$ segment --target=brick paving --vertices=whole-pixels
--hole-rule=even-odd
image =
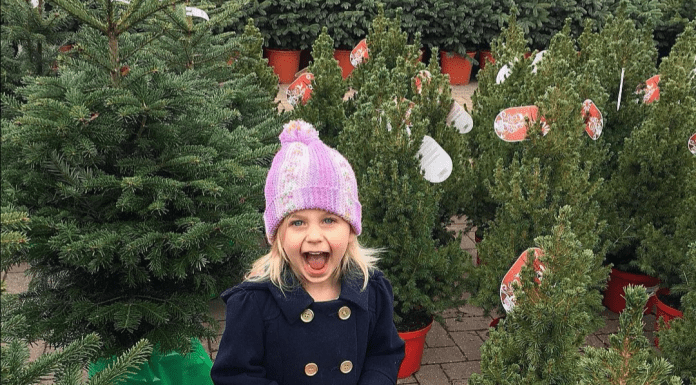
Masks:
[[[440,323],[436,322],[427,336],[420,370],[410,377],[398,380],[398,384],[439,385],[466,385],[471,375],[480,371],[480,347],[488,337],[488,327],[495,314],[486,316],[482,309],[469,305],[461,307],[445,311],[442,315],[444,322]],[[608,336],[616,331],[618,324],[618,314],[605,310],[603,314],[606,321],[606,326],[586,338],[586,345],[598,347],[608,346]],[[3,274],[2,279],[6,281],[8,293],[20,293],[27,290],[29,278],[25,275],[26,265],[20,265]],[[452,91],[453,98],[461,104],[466,105],[471,109],[471,96],[476,87],[476,81],[464,86],[453,86]],[[220,323],[220,335],[224,327],[225,316],[224,305],[220,299],[210,301],[210,312]],[[472,231],[462,237],[461,247],[469,252],[474,260],[476,255],[475,243]],[[216,356],[220,337],[216,339],[205,341],[202,343],[214,361]],[[645,315],[645,335],[652,341],[654,315]],[[44,344],[38,343],[31,346],[31,360],[35,359],[48,349]],[[287,103],[285,96],[286,85],[281,85],[278,98],[280,102],[279,109],[287,110],[291,108]],[[462,231],[464,221],[460,217],[451,228],[456,231]]]

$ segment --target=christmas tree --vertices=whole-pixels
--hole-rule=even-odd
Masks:
[[[365,237],[369,246],[384,248],[379,265],[394,286],[395,312],[398,330],[407,330],[418,314],[426,318],[462,302],[463,287],[460,283],[463,277],[463,268],[468,258],[451,235],[444,239],[438,237],[455,213],[445,201],[456,196],[447,194],[451,186],[447,180],[438,185],[424,179],[419,152],[427,134],[451,156],[454,172],[467,163],[459,132],[446,124],[446,117],[452,104],[448,79],[440,73],[436,60],[432,60],[428,67],[418,61],[420,36],[414,36],[414,44],[408,44],[408,35],[400,31],[398,13],[396,19],[388,19],[381,14],[373,21],[367,40],[370,58],[355,70],[350,79],[357,96],[349,103],[355,108],[339,136],[339,149],[346,155],[359,176],[360,195],[364,210],[363,218]],[[416,84],[416,75],[425,69],[431,74],[420,78],[420,93]]]
[[[618,332],[610,336],[610,346],[606,348],[585,347],[583,356],[578,363],[581,370],[581,377],[577,383],[585,385],[606,384],[668,384],[675,385],[683,383],[675,376],[671,376],[673,367],[667,360],[658,357],[643,333],[643,313],[648,297],[644,286],[629,286],[625,288],[626,308],[620,315]]]
[[[687,142],[694,133],[693,123],[696,119],[696,31],[696,22],[692,22],[678,38],[669,56],[663,60],[660,66],[659,98],[646,107],[646,117],[629,135],[618,158],[618,167],[611,183],[612,191],[619,196],[617,208],[639,243],[637,250],[637,264],[641,271],[659,278],[663,286],[669,287],[682,282],[682,266],[686,258],[689,243],[696,239],[696,211],[693,206],[696,201],[696,185],[693,181],[696,168],[696,157],[688,150]]]
[[[419,150],[426,134],[438,143],[450,156],[455,170],[469,163],[460,133],[445,122],[452,105],[448,79],[442,75],[435,59],[427,67],[418,60],[420,44],[418,35],[413,37],[414,43],[409,45],[409,36],[401,30],[398,9],[396,18],[387,18],[382,8],[373,21],[366,39],[370,57],[358,66],[347,80],[355,95],[343,102],[346,87],[336,62],[332,57],[332,39],[324,32],[314,45],[313,56],[315,60],[308,70],[314,74],[312,95],[306,105],[297,107],[296,115],[314,123],[330,141],[335,140],[338,148],[350,162],[358,178],[359,193],[363,209],[363,234],[360,239],[368,246],[384,249],[379,265],[391,282],[394,290],[397,328],[403,330],[425,326],[437,312],[462,303],[463,287],[457,283],[462,281],[467,255],[459,247],[459,242],[445,230],[457,207],[456,194],[450,193],[458,184],[453,172],[449,179],[437,184],[427,181],[423,175]],[[421,76],[419,86],[415,85],[417,75]]]
[[[232,34],[210,32],[234,11],[232,5],[205,8],[207,15],[193,3],[152,0],[87,4],[72,0],[58,0],[53,3],[81,22],[70,51],[58,54],[58,71],[55,77],[38,76],[25,78],[26,85],[15,90],[24,103],[3,103],[2,140],[3,181],[16,190],[16,204],[27,208],[33,224],[27,234],[33,242],[26,255],[33,278],[28,292],[22,297],[20,313],[33,321],[27,333],[30,339],[43,339],[52,345],[64,345],[95,332],[103,339],[102,357],[122,352],[146,337],[161,351],[188,351],[191,337],[213,336],[215,323],[208,314],[208,299],[240,278],[246,259],[259,256],[263,242],[261,215],[265,174],[276,148],[275,139],[281,126],[270,95],[255,72],[234,70],[234,59],[245,53],[243,42]]]
[[[293,110],[293,114],[296,118],[301,119],[313,124],[317,129],[323,141],[329,146],[336,147],[338,139],[338,134],[342,131],[346,118],[345,108],[343,98],[347,90],[347,86],[344,80],[337,60],[333,57],[334,49],[334,42],[327,32],[327,28],[323,28],[321,33],[314,43],[312,49],[312,60],[307,71],[315,77],[312,83],[311,96],[307,103],[298,103]]]
[[[674,373],[686,380],[687,379],[692,383],[696,383],[696,342],[693,337],[693,332],[696,328],[696,242],[692,242],[687,253],[686,261],[681,267],[683,283],[675,286],[671,290],[682,295],[681,302],[683,317],[670,320],[669,326],[661,322],[657,335],[659,339],[659,347],[664,357],[674,365]]]
[[[537,261],[543,266],[543,273],[538,275],[533,266],[532,258],[528,259],[520,274],[521,280],[519,284],[514,283],[515,305],[498,327],[490,331],[489,338],[482,347],[481,373],[472,375],[469,382],[476,385],[493,384],[567,384],[576,383],[580,377],[578,363],[581,356],[579,349],[588,335],[601,323],[598,315],[602,307],[600,294],[595,288],[600,283],[594,275],[597,257],[574,233],[573,224],[578,222],[574,216],[581,212],[580,208],[576,209],[566,206],[560,210],[550,235],[540,236],[527,245],[539,247],[542,251]]]
[[[600,207],[596,197],[604,186],[598,166],[606,157],[606,148],[588,135],[582,109],[588,99],[602,111],[606,102],[606,94],[595,75],[577,72],[580,65],[574,40],[570,36],[568,25],[552,39],[551,44],[541,61],[532,65],[531,60],[522,58],[524,43],[521,32],[512,17],[508,30],[494,46],[494,52],[502,58],[498,63],[508,62],[509,77],[501,82],[494,79],[504,64],[487,66],[479,78],[480,90],[474,96],[474,130],[468,139],[474,153],[472,169],[467,170],[478,185],[474,193],[474,201],[480,197],[484,201],[465,206],[465,212],[473,212],[474,225],[483,227],[483,239],[477,248],[481,265],[470,268],[467,285],[472,295],[471,302],[488,310],[501,307],[499,288],[501,280],[518,255],[532,244],[533,239],[552,227],[561,207],[568,205],[574,208],[573,225],[574,233],[583,245],[594,250],[599,257],[593,260],[592,282],[604,282],[607,270],[600,268],[603,254],[598,240],[604,225],[599,219]],[[501,139],[494,129],[494,121],[505,114],[505,108],[531,105],[538,108],[538,119],[521,121],[527,128],[525,139],[512,143]]]

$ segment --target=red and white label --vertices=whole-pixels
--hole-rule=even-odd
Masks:
[[[691,153],[695,155],[696,155],[696,133],[694,133],[690,138],[688,142],[688,148]]]
[[[427,70],[422,70],[418,72],[418,73],[415,77],[415,85],[417,93],[420,94],[422,91],[422,86],[425,81],[425,84],[429,84],[432,78],[432,74]]]
[[[304,106],[311,97],[312,87],[312,80],[314,79],[314,75],[308,72],[304,72],[296,79],[289,86],[286,92],[287,99],[290,104],[294,106],[301,102]]]
[[[645,104],[649,104],[659,99],[660,94],[659,85],[660,79],[660,75],[658,74],[646,80],[645,85],[639,85],[637,90],[635,94],[642,95],[642,99]]]
[[[585,123],[585,131],[593,140],[597,140],[600,136],[602,132],[604,122],[602,115],[598,108],[593,102],[592,100],[588,99],[583,102],[582,113],[583,118]]]
[[[534,124],[537,120],[538,110],[538,106],[522,106],[516,107],[508,108],[500,112],[496,117],[494,121],[494,129],[496,134],[503,140],[509,142],[516,142],[525,140],[527,136],[528,124]],[[550,128],[546,122],[543,116],[539,118],[542,125],[541,129],[543,136],[547,134]]]
[[[500,295],[503,306],[506,312],[510,312],[514,308],[516,299],[514,292],[514,286],[520,284],[521,282],[520,272],[523,266],[527,263],[528,255],[531,250],[534,254],[534,261],[532,262],[532,266],[536,273],[535,283],[540,283],[545,269],[544,265],[539,261],[538,257],[544,255],[543,250],[536,248],[530,248],[524,251],[513,264],[509,270],[505,275],[502,281],[500,289]]]
[[[350,61],[354,68],[356,67],[368,59],[369,55],[369,51],[367,46],[366,39],[362,39],[351,52],[350,57]]]

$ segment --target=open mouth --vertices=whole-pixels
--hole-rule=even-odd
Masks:
[[[309,268],[311,272],[318,273],[322,273],[325,268],[329,259],[329,253],[325,252],[307,252],[303,253],[306,263]]]

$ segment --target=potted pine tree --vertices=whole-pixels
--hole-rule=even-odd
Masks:
[[[322,37],[315,45],[314,88],[325,92],[313,94],[306,105],[298,108],[299,117],[307,118],[320,127],[322,137],[335,138],[338,148],[351,163],[358,177],[359,194],[363,208],[363,242],[370,247],[382,248],[380,267],[392,283],[395,299],[395,318],[398,330],[403,333],[429,328],[430,323],[439,312],[462,303],[463,288],[461,283],[467,256],[453,236],[436,237],[448,223],[441,222],[443,207],[453,208],[444,203],[448,198],[447,193],[454,185],[430,182],[424,178],[419,151],[427,135],[442,146],[451,155],[453,170],[464,166],[466,158],[460,134],[446,123],[446,117],[452,104],[448,82],[433,59],[428,67],[416,60],[420,46],[417,35],[414,44],[407,44],[408,36],[401,31],[399,19],[388,19],[381,10],[372,23],[367,39],[369,59],[356,68],[348,81],[356,92],[353,98],[343,102],[338,92],[328,91],[344,89],[337,65],[330,57],[328,38]],[[401,379],[418,370],[425,334],[413,343],[420,351],[407,347],[407,356],[398,375]],[[419,93],[414,79],[419,72],[427,69],[432,75],[429,81],[423,79]],[[325,115],[316,113],[319,106],[325,106],[330,113]],[[455,213],[450,212],[447,221]]]
[[[681,298],[681,307],[683,311],[683,317],[672,320],[667,324],[660,324],[656,335],[659,339],[659,347],[664,357],[674,364],[675,374],[680,375],[686,384],[696,382],[696,342],[691,336],[696,325],[696,242],[692,242],[689,246],[686,260],[682,267],[684,278],[683,283],[672,288],[673,291],[683,294]]]
[[[483,240],[476,246],[481,265],[471,266],[467,280],[468,290],[472,293],[471,302],[488,310],[503,310],[499,293],[501,281],[517,256],[532,244],[533,239],[552,227],[561,207],[569,205],[575,210],[574,232],[581,242],[599,255],[604,256],[598,238],[605,226],[599,219],[600,207],[597,197],[603,186],[599,166],[606,157],[606,149],[587,133],[587,123],[583,117],[583,106],[588,99],[602,111],[606,103],[606,95],[595,75],[576,72],[580,62],[567,26],[554,37],[544,58],[533,70],[532,59],[524,59],[525,45],[523,35],[513,16],[509,26],[494,46],[494,51],[500,59],[479,73],[479,87],[473,97],[474,130],[465,138],[473,150],[472,167],[463,170],[475,181],[474,197],[462,209],[476,226],[483,227]],[[502,81],[496,81],[497,74],[505,64],[511,68],[509,76]],[[537,110],[537,117],[519,115],[514,111]],[[526,129],[526,135],[507,136]],[[597,266],[595,273],[601,275],[605,271]],[[602,282],[602,276],[594,276],[594,282]]]
[[[578,363],[581,357],[580,349],[586,337],[601,325],[601,297],[597,288],[606,276],[606,268],[603,278],[595,273],[596,266],[603,258],[592,251],[592,244],[584,243],[574,232],[575,226],[583,224],[577,214],[583,210],[564,206],[557,213],[556,222],[548,235],[537,237],[527,245],[539,247],[543,252],[536,258],[543,267],[543,275],[539,276],[532,267],[533,261],[530,257],[521,271],[519,284],[513,284],[515,305],[496,329],[491,329],[488,340],[481,347],[481,372],[473,374],[468,382],[475,385],[514,384],[576,384],[582,374]]]
[[[208,9],[210,20],[187,16],[185,5],[178,1],[108,2],[88,7],[79,1],[59,0],[53,3],[81,21],[74,54],[58,56],[58,72],[55,77],[24,77],[26,85],[16,89],[17,100],[3,99],[2,181],[16,188],[16,204],[27,208],[34,225],[27,233],[33,242],[27,253],[32,279],[28,293],[23,296],[19,313],[32,320],[27,337],[60,346],[96,331],[103,340],[102,358],[118,355],[145,337],[152,342],[160,356],[177,353],[182,360],[200,360],[194,383],[209,383],[207,354],[179,354],[202,348],[198,339],[216,336],[208,305],[209,299],[241,276],[246,258],[256,256],[262,242],[260,209],[264,206],[262,191],[268,161],[276,149],[274,140],[280,125],[273,101],[252,69],[234,71],[229,58],[245,54],[243,42],[230,33],[212,34],[212,27],[223,22],[231,11],[226,5],[218,9]],[[140,373],[151,373],[164,363],[150,359]],[[165,370],[172,373],[184,367],[179,365]]]
[[[696,117],[696,75],[693,71],[696,39],[693,21],[678,39],[669,56],[664,59],[659,68],[659,99],[648,104],[641,100],[645,118],[636,125],[624,141],[622,151],[618,154],[616,171],[612,176],[610,184],[616,197],[619,214],[634,238],[636,257],[632,264],[642,272],[658,278],[662,287],[667,288],[682,282],[680,269],[686,257],[688,244],[696,237],[696,215],[693,210],[696,194],[692,175],[696,165],[696,159],[687,146],[688,139],[693,133],[690,125]],[[675,305],[680,304],[677,297]]]

